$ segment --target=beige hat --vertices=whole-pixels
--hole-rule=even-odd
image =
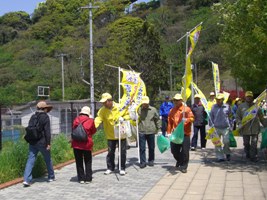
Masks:
[[[45,101],[42,101],[38,102],[38,103],[36,107],[39,109],[42,109],[47,108],[48,111],[46,112],[50,112],[52,110],[53,106],[52,105],[48,105]]]
[[[89,116],[90,116],[90,107],[86,106],[82,107],[80,114],[85,114]]]
[[[144,96],[143,95],[141,104],[149,104],[150,100],[148,96]]]
[[[109,98],[110,99],[112,100],[112,96],[108,93],[103,93],[100,101],[102,103],[106,102]]]
[[[210,96],[215,96],[215,93],[214,92],[210,92]]]
[[[224,94],[223,93],[219,93],[216,97],[216,99],[224,99]]]
[[[194,97],[195,98],[200,98],[201,100],[201,96],[199,94],[195,94]]]
[[[174,94],[176,95],[172,98],[175,100],[182,100],[183,99],[181,95],[182,94],[176,93],[178,94]]]
[[[253,97],[253,92],[252,91],[248,91],[245,93],[245,97]]]

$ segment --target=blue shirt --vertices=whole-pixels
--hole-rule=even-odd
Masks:
[[[230,123],[229,116],[230,118],[231,111],[230,106],[227,104],[223,104],[222,106],[218,106],[218,104],[214,104],[211,110],[210,117],[213,124],[215,128],[223,129],[225,128],[229,128],[231,126]]]
[[[174,106],[172,102],[166,102],[166,101],[162,103],[160,107],[159,114],[160,116],[164,117],[168,117],[168,115],[170,111],[173,107]]]

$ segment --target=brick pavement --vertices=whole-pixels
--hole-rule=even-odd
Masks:
[[[221,163],[215,163],[215,155],[212,144],[209,142],[206,150],[199,149],[195,152],[190,152],[190,160],[188,173],[182,174],[173,167],[175,163],[169,150],[162,155],[156,148],[156,157],[155,166],[142,169],[138,168],[137,155],[137,149],[133,147],[127,151],[127,176],[121,176],[117,173],[109,175],[103,174],[106,169],[105,157],[106,153],[99,154],[93,158],[93,179],[92,183],[82,185],[77,183],[75,163],[58,170],[55,171],[57,181],[50,183],[46,182],[46,178],[35,179],[33,186],[26,188],[19,184],[0,190],[0,200],[13,199],[95,199],[99,200],[112,199],[120,200],[121,199],[134,200],[141,199],[145,200],[168,199],[188,199],[192,200],[197,199],[251,199],[256,200],[267,199],[267,171],[266,160],[263,160],[263,155],[260,153],[262,160],[258,163],[252,163],[246,160],[243,155],[242,144],[242,138],[237,137],[238,148],[233,149],[233,154],[232,161]]]

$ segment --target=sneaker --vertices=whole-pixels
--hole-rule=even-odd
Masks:
[[[119,174],[122,176],[124,176],[126,174],[125,170],[120,170]]]
[[[107,169],[104,173],[105,175],[109,175],[109,174],[113,173],[113,171],[109,169]]]
[[[153,167],[154,165],[154,161],[149,161],[148,164],[148,166]]]
[[[56,180],[55,178],[50,178],[49,177],[48,182],[52,182]]]
[[[145,163],[141,163],[140,166],[141,169],[146,167],[146,164]]]
[[[226,157],[227,161],[230,161],[231,159],[231,158],[230,154],[227,154]]]
[[[195,147],[191,147],[191,151],[196,151],[196,148]]]
[[[92,182],[90,181],[85,181],[85,184],[90,184]]]
[[[200,149],[204,150],[207,148],[203,147]]]
[[[29,187],[31,184],[25,181],[23,183],[24,188],[25,187]]]
[[[187,169],[181,169],[179,170],[183,173],[187,173]]]
[[[86,182],[84,181],[79,181],[80,184],[84,184]]]

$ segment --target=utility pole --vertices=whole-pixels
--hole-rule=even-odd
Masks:
[[[90,87],[90,97],[92,117],[94,118],[95,113],[94,96],[94,75],[93,68],[94,70],[93,63],[93,39],[92,22],[92,9],[96,9],[100,7],[98,6],[92,6],[92,4],[90,1],[89,5],[80,8],[83,9],[88,9],[89,11],[89,24],[90,42]]]
[[[66,54],[61,53],[61,54],[56,57],[61,57],[61,70],[62,74],[61,72],[62,76],[62,101],[64,101],[65,92],[64,89],[64,57],[68,55]]]

